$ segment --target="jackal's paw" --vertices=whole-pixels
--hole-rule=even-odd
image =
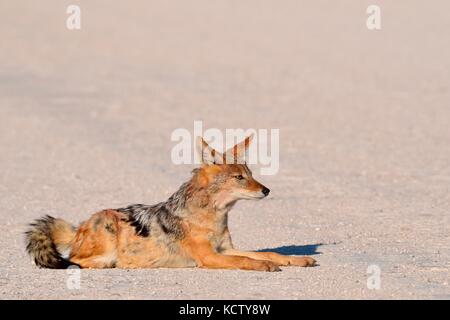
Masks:
[[[296,257],[292,256],[289,260],[289,265],[294,266],[307,267],[311,267],[316,265],[316,260],[310,257],[306,256],[300,257]]]
[[[275,263],[270,261],[258,261],[255,270],[262,271],[272,272],[281,271],[278,264]]]

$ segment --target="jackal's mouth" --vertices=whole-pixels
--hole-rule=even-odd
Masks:
[[[265,198],[266,196],[264,193],[260,192],[244,192],[246,193],[241,193],[237,196],[241,199],[248,200],[257,200]]]

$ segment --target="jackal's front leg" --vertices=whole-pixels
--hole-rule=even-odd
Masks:
[[[316,262],[313,258],[306,256],[291,256],[283,255],[273,252],[254,252],[242,251],[234,249],[226,249],[222,254],[229,255],[247,257],[253,259],[262,260],[266,260],[271,261],[279,265],[284,266],[292,266],[309,267],[314,266]]]
[[[183,247],[187,252],[196,262],[198,267],[213,269],[236,269],[262,271],[280,271],[279,265],[272,261],[264,260],[257,260],[247,257],[221,254],[216,252],[212,247],[210,242],[206,240],[190,239],[185,239],[183,242]]]
[[[263,260],[257,260],[246,257],[240,256],[236,256],[216,254],[209,254],[201,257],[197,260],[199,267],[205,268],[218,269],[240,269],[244,270],[267,271],[271,272],[276,271],[280,271],[279,265],[271,261]]]

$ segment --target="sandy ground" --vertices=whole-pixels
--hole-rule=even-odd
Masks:
[[[366,8],[373,1],[208,1],[195,1],[196,6],[183,1],[76,1],[82,8],[82,30],[69,32],[65,26],[67,1],[4,1],[0,1],[0,298],[39,299],[105,298],[122,299],[210,298],[275,299],[346,298],[450,298],[450,74],[450,5],[448,1],[375,1],[382,7],[382,31],[369,31],[366,27]],[[235,244],[242,249],[273,249],[284,253],[313,255],[321,265],[312,269],[286,268],[277,273],[188,269],[178,270],[82,270],[80,289],[68,290],[66,283],[69,276],[66,270],[41,270],[32,265],[24,250],[23,234],[29,221],[47,213],[78,223],[100,209],[135,203],[153,203],[165,199],[189,177],[190,165],[174,166],[170,160],[170,135],[175,128],[193,129],[193,120],[203,120],[206,127],[229,128],[280,128],[280,172],[274,176],[258,176],[273,192],[264,201],[239,203],[231,213],[230,226]],[[376,265],[381,269],[381,289],[367,289],[367,266]]]

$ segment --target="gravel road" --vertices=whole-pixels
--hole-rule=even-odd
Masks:
[[[76,1],[81,8],[81,30],[66,29],[66,9],[70,1],[52,0],[38,1],[0,1],[0,268],[0,298],[5,299],[289,299],[340,298],[361,299],[450,299],[450,26],[448,1],[376,1],[381,8],[382,30],[370,31],[366,28],[366,9],[373,1],[275,0],[223,1],[162,1]],[[154,203],[165,199],[189,178],[193,165],[175,165],[170,161],[171,133],[178,128],[193,130],[193,120],[201,120],[207,128],[280,128],[280,171],[274,176],[259,176],[257,166],[253,167],[256,177],[273,191],[266,200],[240,202],[230,214],[230,227],[236,247],[243,249],[271,249],[283,253],[312,255],[321,265],[314,268],[283,268],[282,272],[217,271],[194,269],[120,270],[81,270],[79,289],[68,286],[78,271],[37,269],[25,253],[23,232],[30,221],[44,214],[56,215],[77,224],[100,209],[118,207],[131,203]],[[380,289],[367,285],[379,269]]]

